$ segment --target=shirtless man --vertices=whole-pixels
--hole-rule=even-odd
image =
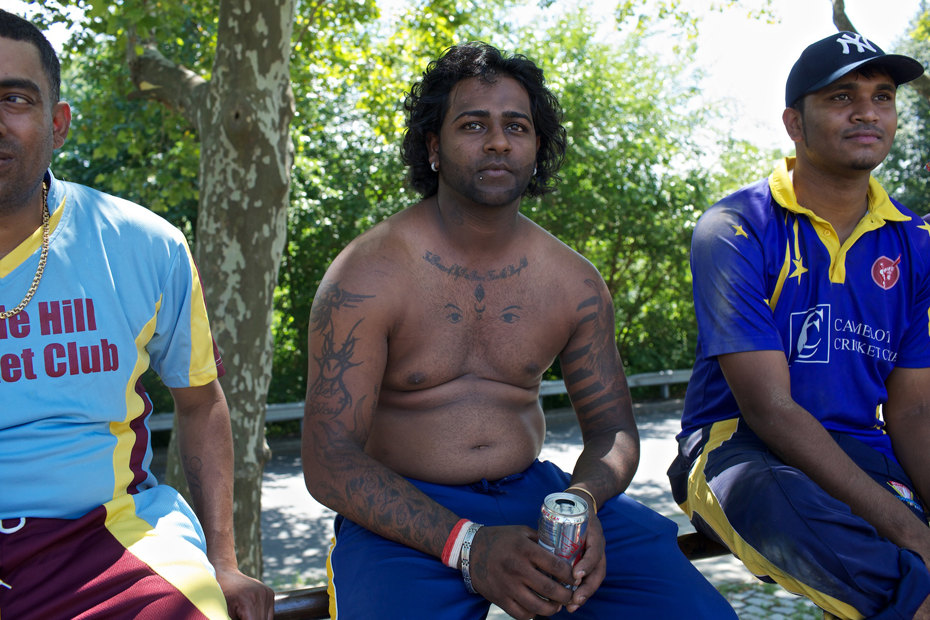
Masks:
[[[523,56],[507,57],[484,43],[453,47],[431,65],[407,98],[408,126],[402,151],[414,186],[425,199],[387,219],[350,243],[331,265],[315,297],[310,321],[310,363],[303,438],[304,479],[315,499],[339,512],[329,561],[331,617],[484,618],[492,601],[517,619],[578,610],[582,617],[710,617],[735,617],[726,602],[676,549],[676,525],[621,494],[635,473],[640,449],[629,393],[615,342],[612,297],[594,266],[518,212],[521,198],[549,192],[566,147],[559,104],[545,87],[541,70]],[[537,397],[542,376],[557,357],[584,437],[584,447],[571,476],[538,459],[545,435],[545,420]],[[568,490],[591,506],[586,549],[574,568],[536,543],[535,525],[544,496]]]

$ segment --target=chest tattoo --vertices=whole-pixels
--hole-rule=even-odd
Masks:
[[[482,285],[479,283],[475,289],[474,294],[475,300],[474,308],[479,320],[480,320],[487,306],[482,302],[484,301],[485,293]]]
[[[481,320],[489,308],[489,302],[484,283],[500,281],[520,275],[528,266],[528,260],[524,255],[517,264],[511,264],[499,269],[488,269],[483,271],[456,264],[446,265],[440,256],[427,250],[423,257],[425,261],[440,271],[450,276],[455,280],[463,280],[475,283],[472,305],[476,320]],[[523,308],[520,304],[505,303],[497,313],[497,319],[508,324],[514,324],[520,320]],[[453,303],[447,303],[444,308],[446,321],[453,324],[460,323],[465,317],[465,312],[457,305]]]
[[[487,282],[505,279],[519,275],[528,265],[528,260],[524,255],[517,265],[511,264],[498,269],[489,269],[482,271],[457,264],[448,265],[444,264],[440,256],[427,250],[423,258],[427,262],[436,268],[457,280],[461,279],[478,282]]]

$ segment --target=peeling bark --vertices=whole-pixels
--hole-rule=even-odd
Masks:
[[[130,42],[129,66],[136,89],[132,96],[154,99],[181,111],[198,132],[201,145],[198,221],[194,253],[203,282],[215,340],[223,356],[227,374],[221,381],[230,407],[235,453],[235,484],[234,515],[238,558],[243,572],[260,578],[262,570],[260,518],[262,471],[269,454],[264,434],[266,401],[271,375],[273,296],[285,242],[288,199],[293,154],[288,130],[295,109],[288,72],[295,1],[253,2],[246,0],[221,0],[219,10],[217,49],[210,81],[164,58],[153,45],[142,45],[143,53],[135,54],[139,42]],[[169,482],[184,486],[173,438],[169,458]]]

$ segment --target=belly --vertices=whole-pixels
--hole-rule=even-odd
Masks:
[[[483,479],[494,480],[526,469],[540,453],[545,434],[545,420],[534,391],[497,382],[476,380],[476,384],[465,386],[444,386],[418,392],[382,392],[366,448],[370,455],[401,475],[440,484],[466,484]]]

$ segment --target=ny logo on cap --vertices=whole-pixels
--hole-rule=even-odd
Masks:
[[[835,40],[843,46],[843,54],[850,54],[850,45],[855,45],[858,53],[863,53],[868,50],[874,53],[878,51],[876,49],[868,39],[859,34],[844,33],[839,39]]]

